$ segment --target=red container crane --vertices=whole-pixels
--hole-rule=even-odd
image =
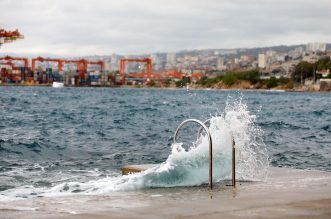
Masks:
[[[88,67],[88,65],[98,65],[100,66],[100,70],[101,72],[104,71],[104,62],[102,61],[90,61],[83,59],[79,59],[81,60],[62,60],[64,64],[65,63],[72,63],[76,64],[77,68],[78,71],[82,71],[86,72]]]
[[[14,61],[22,61],[24,65],[25,68],[29,67],[28,66],[28,59],[26,58],[16,57],[7,56],[3,57],[0,57],[0,60],[11,61],[9,62]]]
[[[88,64],[91,65],[99,65],[101,73],[102,72],[104,71],[104,62],[102,61],[88,61]]]
[[[60,59],[45,58],[41,57],[36,57],[38,58],[33,58],[32,61],[32,70],[34,71],[36,67],[36,63],[37,61],[40,62],[56,62],[58,66],[58,71],[62,71],[63,65],[64,60]]]
[[[18,39],[22,39],[25,37],[17,30],[19,29],[17,29],[13,31],[7,31],[1,28],[0,29],[0,47],[1,45],[1,44],[10,42],[14,41]]]
[[[141,62],[146,63],[146,72],[144,73],[131,74],[131,76],[141,76],[149,79],[150,81],[152,78],[152,59],[148,58],[144,58],[146,59],[121,59],[120,62],[120,83],[123,85],[125,82],[125,63],[128,62]]]
[[[5,62],[0,62],[0,65],[4,65],[12,67],[10,68],[12,69],[16,68],[15,67],[14,63],[10,62],[12,61],[9,61]]]

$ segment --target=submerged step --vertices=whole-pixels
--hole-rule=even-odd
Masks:
[[[159,164],[142,164],[140,165],[128,165],[121,168],[122,174],[123,175],[127,175],[131,173],[133,173],[142,172],[146,170],[154,167],[158,165]]]

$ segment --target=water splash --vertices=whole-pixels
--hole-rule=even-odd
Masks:
[[[189,150],[185,150],[181,143],[173,144],[171,153],[166,161],[147,171],[126,176],[109,177],[83,183],[75,182],[63,183],[48,189],[28,186],[7,190],[0,194],[0,200],[7,200],[11,198],[34,196],[55,196],[75,194],[108,194],[115,191],[125,191],[145,188],[162,187],[189,186],[196,186],[208,183],[209,151],[209,146],[207,136],[202,134]],[[237,179],[253,181],[262,180],[266,178],[269,164],[267,150],[262,138],[263,133],[261,129],[255,125],[256,116],[250,113],[242,97],[236,98],[228,97],[224,112],[217,116],[211,117],[209,128],[213,142],[213,181],[227,180],[231,178],[231,150],[232,135],[236,143],[236,171]]]

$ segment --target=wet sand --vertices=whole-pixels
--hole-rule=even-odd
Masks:
[[[22,218],[26,219],[35,218],[62,218],[66,219],[87,218],[145,218],[149,219],[160,218],[249,218],[331,218],[331,172],[297,170],[282,168],[271,168],[268,179],[264,182],[238,182],[236,189],[229,186],[219,186],[210,193],[206,187],[147,189],[129,192],[115,192],[109,195],[99,196],[76,195],[76,196],[37,198],[5,202],[0,202],[0,218]]]

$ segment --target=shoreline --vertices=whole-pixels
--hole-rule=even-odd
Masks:
[[[307,90],[301,88],[303,87],[291,89],[268,89],[260,88],[262,89],[252,88],[219,88],[211,87],[213,88],[207,87],[188,87],[190,88],[182,87],[177,87],[169,86],[171,87],[157,86],[153,86],[141,85],[139,86],[135,85],[113,86],[104,86],[101,85],[97,86],[64,86],[64,88],[112,88],[119,89],[123,88],[144,89],[154,89],[175,90],[202,90],[223,91],[237,91],[268,92],[296,92],[300,93],[304,92],[313,93],[330,93],[331,91],[311,90]],[[1,83],[0,87],[49,87],[53,88],[51,84],[32,84],[34,85],[28,84],[5,84]]]
[[[90,218],[102,219],[107,218],[144,218],[148,219],[161,218],[207,218],[211,219],[226,218],[290,218],[294,219],[301,218],[329,218],[331,214],[331,189],[331,172],[312,170],[302,170],[271,167],[268,178],[263,182],[238,182],[237,187],[217,187],[212,191],[208,191],[207,186],[195,187],[155,188],[124,192],[117,192],[101,195],[74,195],[58,197],[46,197],[12,201],[0,202],[0,218],[20,218],[24,219],[37,218],[59,218],[68,219],[81,218],[85,219]]]

